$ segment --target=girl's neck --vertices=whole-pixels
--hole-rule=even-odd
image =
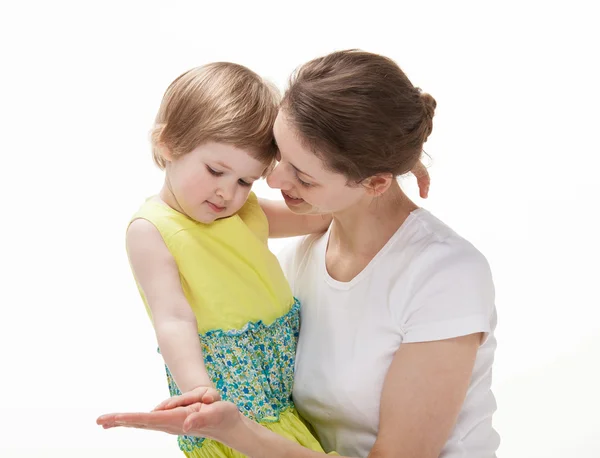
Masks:
[[[177,201],[175,197],[173,192],[172,192],[169,180],[168,175],[165,174],[165,180],[163,186],[160,191],[158,195],[158,199],[171,208],[176,211],[183,214],[183,215],[187,216]]]

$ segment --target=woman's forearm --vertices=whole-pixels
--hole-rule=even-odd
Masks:
[[[240,420],[237,424],[234,430],[227,432],[227,438],[214,438],[226,445],[246,455],[251,458],[323,458],[326,454],[308,449],[273,432],[261,425],[251,420],[240,413]]]
[[[240,413],[240,420],[237,424],[236,429],[227,434],[228,438],[216,438],[220,441],[232,448],[237,450],[251,458],[322,458],[325,454],[310,450],[279,435],[269,430],[263,426],[251,420]]]

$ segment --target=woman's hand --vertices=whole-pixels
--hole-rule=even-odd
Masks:
[[[208,386],[199,386],[181,395],[172,397],[162,402],[154,408],[154,411],[173,409],[174,408],[188,406],[197,403],[201,403],[208,404],[222,400],[221,399],[220,393],[212,387]]]
[[[167,410],[157,410],[147,413],[115,413],[103,415],[97,419],[97,423],[105,429],[116,427],[126,427],[158,431],[176,435],[186,435],[209,438],[221,441],[225,438],[230,437],[234,429],[242,423],[242,415],[233,403],[222,401],[218,401],[211,404],[199,403],[177,407]]]
[[[116,413],[103,415],[97,419],[97,423],[107,429],[115,427],[125,427],[165,432],[169,434],[202,437],[212,439],[231,447],[246,456],[259,456],[267,458],[284,456],[292,458],[316,458],[323,457],[325,453],[310,450],[269,430],[263,426],[243,416],[234,403],[223,401],[218,401],[210,404],[196,403],[191,405],[175,407],[169,410],[157,410],[147,413]]]

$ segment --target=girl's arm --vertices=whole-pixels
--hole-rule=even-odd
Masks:
[[[269,238],[278,238],[298,236],[316,233],[325,232],[329,226],[332,220],[332,215],[302,215],[293,213],[283,201],[276,201],[263,199],[259,199],[259,204],[267,217],[269,225]]]
[[[131,223],[128,229],[126,239],[128,256],[135,276],[141,288],[149,306],[159,347],[164,360],[181,392],[187,392],[198,387],[213,387],[206,370],[198,334],[196,318],[184,295],[181,285],[178,268],[174,259],[168,250],[159,232],[153,224],[143,219],[137,219]]]

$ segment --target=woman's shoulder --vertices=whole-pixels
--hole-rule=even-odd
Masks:
[[[428,211],[420,208],[412,216],[405,228],[399,232],[382,262],[378,262],[376,267],[378,275],[386,276],[403,291],[453,291],[458,297],[470,291],[477,291],[491,299],[494,294],[493,278],[489,262],[483,253],[470,242]]]
[[[487,259],[475,246],[428,211],[420,210],[415,215],[405,235],[404,243],[398,243],[394,248],[395,256],[388,258],[388,262],[378,266],[390,279],[394,285],[392,290],[395,301],[394,313],[401,326],[405,342],[414,342],[439,340],[477,332],[491,333],[495,326],[495,290],[491,270]]]
[[[395,246],[395,250],[412,251],[415,259],[424,259],[428,264],[435,263],[440,267],[449,266],[455,262],[462,261],[469,261],[487,265],[487,260],[481,251],[469,241],[427,210],[420,208],[412,214],[412,223],[404,235]]]

